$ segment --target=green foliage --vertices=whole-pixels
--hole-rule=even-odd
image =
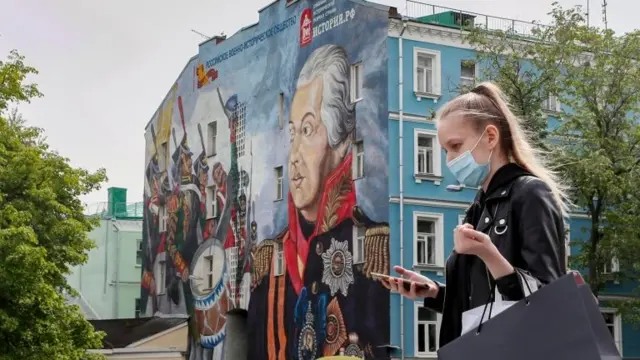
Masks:
[[[587,280],[596,294],[611,280],[640,280],[640,229],[637,225],[640,219],[640,108],[640,69],[636,59],[640,59],[640,31],[617,35],[612,31],[587,26],[580,7],[564,9],[555,3],[550,14],[553,20],[549,26],[536,26],[527,37],[510,32],[488,30],[481,27],[468,29],[467,41],[479,50],[478,61],[483,68],[484,77],[499,84],[507,95],[514,110],[523,120],[525,126],[537,141],[539,146],[551,151],[552,158],[562,176],[572,187],[571,200],[578,208],[587,209],[592,220],[587,232],[591,235],[584,242],[576,244],[582,251],[571,259],[573,267],[586,270]],[[561,125],[550,134],[551,141],[540,142],[545,138],[548,114],[540,107],[549,94],[555,95],[568,110],[558,115]],[[612,273],[603,271],[614,259],[619,263],[620,271]],[[575,237],[580,229],[572,229]]]
[[[0,340],[0,359],[32,360],[41,359],[83,359],[87,357],[86,349],[101,348],[101,337],[85,319],[77,306],[66,305],[63,292],[75,293],[67,284],[65,278],[71,267],[86,262],[88,251],[93,245],[86,235],[96,224],[83,215],[83,205],[78,197],[97,189],[106,179],[103,168],[94,173],[72,167],[68,160],[48,148],[41,129],[29,127],[16,111],[8,112],[7,107],[41,95],[35,84],[25,85],[24,81],[29,74],[35,74],[36,70],[24,64],[21,56],[14,51],[7,62],[0,62]]]

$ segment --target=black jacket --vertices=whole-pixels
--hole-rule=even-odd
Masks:
[[[549,187],[542,181],[515,164],[509,164],[498,170],[491,181],[486,192],[480,190],[465,216],[465,223],[472,223],[477,230],[489,235],[499,251],[514,267],[536,279],[540,285],[547,284],[566,273],[564,235],[564,221],[561,209],[555,200]],[[441,285],[437,298],[425,298],[425,306],[443,314],[439,340],[440,348],[460,336],[462,327],[462,312],[486,304],[489,299],[491,284],[495,281],[498,290],[505,300],[519,301],[524,295],[520,279],[516,273],[495,280],[491,278],[483,262],[474,255],[461,255],[453,251],[446,263],[446,285]]]

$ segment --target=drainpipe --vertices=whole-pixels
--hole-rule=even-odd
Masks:
[[[119,318],[119,296],[120,280],[119,276],[120,272],[120,257],[121,259],[120,249],[121,241],[120,230],[114,220],[113,227],[116,233],[116,253],[115,276],[115,280],[114,303],[114,318]]]
[[[103,294],[106,294],[107,290],[108,276],[108,254],[109,236],[110,228],[109,228],[111,221],[111,217],[110,216],[104,218],[105,224],[105,242],[104,249],[105,253],[104,258],[104,272],[103,276],[104,280],[103,289]]]
[[[402,28],[398,38],[399,64],[399,83],[398,87],[399,91],[399,199],[399,216],[400,236],[399,240],[400,244],[400,265],[404,267],[404,198],[403,179],[404,173],[403,134],[403,92],[404,88],[403,67],[403,35],[407,25],[407,21],[403,19]],[[401,358],[403,360],[405,359],[405,341],[404,306],[405,300],[403,296],[400,296],[400,316]]]

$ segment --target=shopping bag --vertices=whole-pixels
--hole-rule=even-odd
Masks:
[[[485,322],[492,317],[499,314],[516,303],[517,301],[505,301],[495,285],[494,288],[494,294],[491,314],[489,315],[482,316],[485,306],[483,305],[464,312],[462,315],[462,335],[473,329],[477,328],[480,324],[481,320]],[[529,296],[533,292],[538,291],[538,282],[532,277],[519,271],[516,271],[522,284],[525,296]]]
[[[438,350],[438,360],[449,360],[471,359],[478,360],[574,360],[621,360],[619,353],[611,347],[612,340],[603,319],[599,320],[593,315],[597,307],[588,288],[578,286],[573,274],[569,274],[543,287],[524,299],[503,310],[500,314],[483,323],[474,331],[470,331]]]

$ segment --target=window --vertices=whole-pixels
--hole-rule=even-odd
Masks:
[[[141,309],[141,303],[140,298],[136,298],[135,301],[135,309],[134,307],[135,318],[139,318],[140,317]]]
[[[617,259],[615,257],[610,260],[612,261],[605,262],[605,263],[602,267],[601,273],[605,275],[610,274],[612,274],[620,271],[619,267],[619,263]]]
[[[167,219],[167,214],[166,207],[162,204],[159,208],[158,218],[159,224],[159,230],[160,232],[164,232],[166,231]]]
[[[434,130],[420,129],[414,129],[414,174],[417,180],[423,179],[421,180],[429,179],[434,180],[438,179],[442,176],[441,165],[441,148]]]
[[[351,101],[356,102],[362,99],[363,79],[363,68],[362,63],[357,63],[351,66]]]
[[[464,223],[464,221],[466,216],[465,214],[462,214],[458,215],[458,225],[463,225]]]
[[[354,264],[363,263],[365,262],[365,236],[366,230],[364,226],[353,226],[353,260]]]
[[[471,60],[463,60],[461,63],[461,72],[460,83],[462,88],[466,89],[470,89],[474,86],[476,77],[476,63]]]
[[[283,198],[283,191],[284,193],[283,184],[283,168],[284,167],[280,166],[275,168],[276,189],[276,200],[282,200]]]
[[[354,153],[353,170],[352,168],[353,174],[353,179],[358,179],[364,177],[364,148],[363,141],[358,141],[354,143]]]
[[[217,127],[217,121],[216,123],[215,121],[208,124],[207,143],[207,154],[210,156],[214,156],[216,153],[216,149]]]
[[[156,294],[160,295],[165,293],[165,288],[166,288],[165,284],[166,278],[166,269],[165,262],[166,261],[162,260],[158,262],[156,271],[155,272]]]
[[[284,254],[283,247],[282,243],[276,243],[274,247],[274,262],[273,266],[274,272],[274,276],[279,276],[283,275],[284,271]]]
[[[137,242],[136,262],[136,265],[142,265],[143,259],[143,243],[142,239],[138,239]]]
[[[603,308],[601,312],[607,326],[607,327],[611,334],[617,347],[622,355],[622,329],[621,318],[617,313],[615,309]]]
[[[236,138],[237,156],[242,157],[245,152],[245,126],[246,108],[246,104],[242,103],[240,105],[239,103],[234,111],[233,117],[237,120],[236,127]]]
[[[217,197],[216,192],[217,194],[217,189],[215,185],[207,186],[206,193],[206,204],[207,208],[206,211],[206,215],[207,219],[214,218],[218,216],[218,211],[217,207],[218,207]]]
[[[415,48],[414,51],[414,93],[430,95],[433,97],[439,97],[441,92],[440,52],[434,50]]]
[[[440,316],[435,312],[428,308],[421,306],[421,302],[417,302],[415,309],[414,319],[416,327],[414,331],[416,339],[414,353],[418,356],[435,356],[438,349],[439,333],[439,320]]]
[[[159,150],[158,159],[160,170],[160,171],[164,171],[167,170],[168,166],[168,159],[167,161],[168,155],[168,142],[166,142],[161,144]]]
[[[551,112],[560,112],[561,110],[561,105],[557,97],[553,95],[549,95],[549,97],[545,100],[543,102],[542,106],[543,110],[545,110]]]
[[[280,92],[279,97],[279,108],[278,119],[279,127],[281,130],[284,126],[284,120],[285,116],[284,111],[284,93],[282,92]]]
[[[205,275],[205,280],[206,284],[205,289],[209,290],[214,288],[213,287],[214,283],[213,284],[214,274],[213,272],[214,268],[214,257],[212,256],[206,256],[205,259],[205,267],[204,271]]]
[[[443,235],[443,215],[441,214],[414,212],[414,231],[415,237],[414,254],[414,265],[428,267],[442,267],[444,262],[443,256],[444,252]]]

